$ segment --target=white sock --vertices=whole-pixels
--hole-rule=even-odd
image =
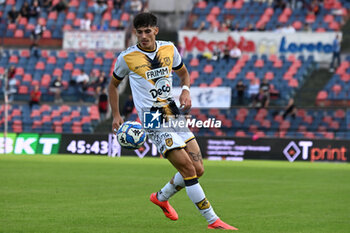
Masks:
[[[185,179],[186,189],[187,194],[192,201],[196,206],[198,210],[199,210],[203,217],[205,217],[209,224],[211,224],[215,222],[218,218],[218,217],[214,211],[210,203],[205,196],[204,192],[202,188],[198,182],[198,178],[192,178],[188,179]]]
[[[180,190],[185,187],[185,183],[180,173],[178,172],[174,175],[173,184],[172,184],[169,182],[158,192],[157,197],[159,201],[166,201],[176,193]]]

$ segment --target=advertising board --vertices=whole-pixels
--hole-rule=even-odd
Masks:
[[[201,53],[205,51],[213,51],[216,46],[222,49],[226,46],[230,48],[236,45],[240,48],[243,53],[287,55],[291,54],[308,56],[313,55],[316,62],[330,62],[333,49],[333,41],[337,33],[333,32],[315,33],[311,34],[306,32],[298,32],[290,34],[286,34],[271,32],[218,32],[218,33],[190,31],[179,31],[179,40],[188,52]]]
[[[125,49],[125,31],[65,31],[63,38],[63,48],[70,50],[104,50],[117,51],[121,51]]]
[[[201,149],[203,157],[209,160],[230,160],[235,161],[252,160],[277,160],[293,162],[298,161],[323,162],[350,162],[350,143],[346,140],[308,139],[276,138],[261,138],[257,139],[247,138],[219,137],[196,137]],[[97,155],[115,157],[127,156],[150,157],[159,157],[156,146],[150,140],[146,140],[145,144],[137,150],[128,150],[120,147],[114,134],[103,134],[99,135],[91,134],[47,134],[25,133],[18,134],[14,133],[8,133],[5,141],[4,135],[0,132],[0,154],[22,154],[27,155],[42,154],[46,155],[55,154]]]

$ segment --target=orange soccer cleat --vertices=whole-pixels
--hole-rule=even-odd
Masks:
[[[168,218],[175,221],[176,220],[178,219],[178,215],[174,208],[170,205],[168,201],[164,201],[162,202],[157,199],[157,193],[152,193],[150,197],[150,201],[159,206],[163,211],[163,212],[167,218]]]
[[[238,229],[234,227],[227,224],[221,220],[219,219],[218,219],[213,223],[208,225],[208,229],[216,229],[231,230],[238,230]]]

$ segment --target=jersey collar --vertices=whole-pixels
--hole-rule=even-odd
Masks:
[[[144,52],[151,53],[155,52],[157,49],[157,44],[155,41],[155,49],[153,50],[148,50],[141,48],[142,47],[138,45],[140,44],[137,44],[137,48]]]

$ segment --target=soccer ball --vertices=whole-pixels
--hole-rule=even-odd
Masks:
[[[146,139],[146,133],[142,126],[139,122],[133,121],[125,121],[119,128],[117,132],[117,139],[119,143],[123,148],[130,149],[137,149],[141,147],[144,143]]]

